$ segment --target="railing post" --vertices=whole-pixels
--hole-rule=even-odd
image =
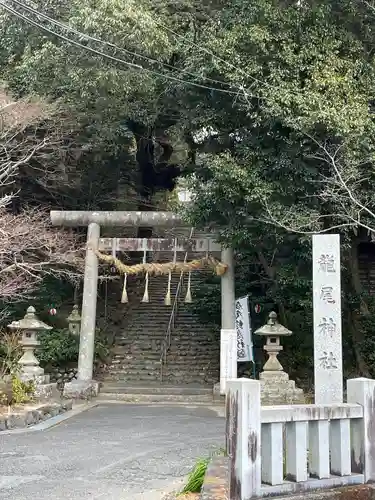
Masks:
[[[234,500],[246,500],[259,496],[261,485],[261,451],[260,447],[261,433],[261,418],[260,385],[258,381],[246,379],[236,379],[227,381],[226,420],[226,432],[227,452],[230,460],[229,481],[229,499]]]
[[[347,397],[348,403],[353,403],[360,404],[363,408],[363,419],[352,420],[351,439],[352,472],[363,473],[365,482],[366,483],[375,481],[375,380],[363,378],[358,378],[347,381]]]
[[[287,480],[297,482],[304,482],[308,480],[307,461],[307,447],[308,449],[307,430],[308,427],[307,422],[287,422],[286,425],[286,472],[286,476]]]

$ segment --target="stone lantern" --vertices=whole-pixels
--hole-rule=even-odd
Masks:
[[[22,336],[20,340],[20,344],[23,350],[23,354],[19,361],[19,365],[21,366],[21,379],[25,381],[32,380],[37,384],[49,383],[49,376],[44,376],[44,369],[40,366],[39,361],[35,355],[34,351],[40,344],[37,338],[37,333],[43,331],[48,331],[52,329],[52,327],[39,320],[34,312],[36,312],[34,307],[30,306],[27,310],[26,315],[21,320],[12,322],[8,327],[9,329],[20,332]]]
[[[289,376],[284,370],[277,357],[279,353],[283,348],[279,341],[281,337],[291,336],[292,332],[279,323],[275,312],[271,312],[266,324],[253,333],[267,338],[264,348],[268,355],[268,359],[263,367],[263,371],[260,375],[262,404],[266,405],[294,403],[304,403],[304,397],[302,389],[296,388],[294,381],[289,380]]]
[[[74,335],[80,335],[81,316],[80,316],[78,308],[78,305],[74,305],[71,314],[67,317],[69,332]]]

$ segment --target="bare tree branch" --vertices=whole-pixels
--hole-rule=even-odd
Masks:
[[[8,205],[14,195],[14,185],[21,166],[27,165],[38,152],[41,158],[44,151],[50,150],[53,145],[56,151],[61,142],[59,135],[54,129],[38,134],[38,125],[51,117],[53,113],[53,107],[39,100],[26,99],[15,101],[10,98],[4,89],[0,88],[0,208]],[[47,171],[52,164],[50,151],[48,151],[47,166]],[[52,177],[53,172],[48,172]]]
[[[263,201],[264,215],[263,222],[270,224],[288,231],[306,235],[316,233],[325,233],[333,230],[350,229],[357,233],[359,228],[365,229],[367,233],[375,236],[375,211],[371,208],[375,205],[367,185],[371,183],[371,178],[368,168],[364,175],[362,167],[371,163],[371,159],[366,161],[354,161],[347,157],[345,150],[346,145],[344,141],[338,145],[330,146],[327,141],[321,142],[309,134],[305,134],[319,149],[321,153],[312,153],[307,156],[324,166],[319,174],[319,179],[310,181],[311,185],[317,187],[314,192],[299,200],[299,203],[289,209],[271,204],[268,200]],[[307,198],[314,199],[330,209],[330,213],[323,213],[316,207],[315,209],[304,203]]]
[[[67,231],[52,227],[49,222],[48,214],[41,210],[28,210],[16,216],[3,209],[0,212],[0,299],[7,302],[30,298],[35,290],[46,276],[52,276],[56,278],[76,282],[80,280],[82,276],[84,256],[84,249],[75,235],[72,231]]]

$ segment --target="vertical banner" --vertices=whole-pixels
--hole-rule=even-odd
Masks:
[[[340,236],[336,234],[313,235],[313,306],[314,328],[314,370],[315,404],[343,403],[342,337],[341,298],[341,291],[340,242]]]
[[[254,361],[253,354],[253,350],[252,335],[249,312],[248,296],[237,299],[235,304],[236,320],[237,342],[237,361],[239,362]]]

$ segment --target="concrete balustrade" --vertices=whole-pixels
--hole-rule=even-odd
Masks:
[[[260,398],[260,382],[247,379],[227,380],[227,402],[226,406],[227,432],[226,441],[230,464],[230,500],[247,500],[251,498],[285,494],[304,491],[373,482],[375,478],[375,381],[367,379],[355,379],[347,382],[348,403],[328,405],[294,405],[261,407]]]

